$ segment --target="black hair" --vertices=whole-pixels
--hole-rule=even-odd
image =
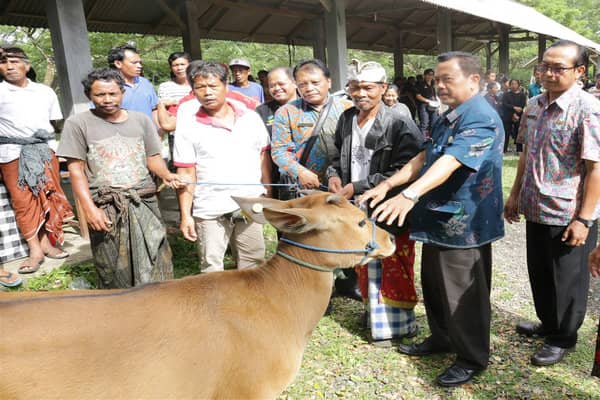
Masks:
[[[294,80],[294,75],[292,69],[289,67],[279,66],[281,67],[275,67],[270,70],[269,70],[268,74],[270,74],[274,72],[280,71],[284,72],[287,77],[291,80]]]
[[[170,68],[172,64],[176,59],[183,58],[190,62],[192,61],[191,56],[186,52],[174,52],[169,55],[167,60]],[[170,78],[175,81],[175,75],[171,70],[170,73]]]
[[[263,69],[257,72],[257,76],[259,76],[259,78],[261,74],[268,75],[268,71]]]
[[[135,46],[129,44],[125,44],[111,49],[108,53],[107,60],[108,64],[110,68],[116,68],[115,61],[123,61],[125,57],[125,51],[129,50],[139,55],[139,52]]]
[[[394,90],[399,94],[400,94],[400,90],[398,86],[395,84],[388,84],[387,88],[386,89],[386,93],[389,90]]]
[[[434,74],[434,70],[430,68],[426,69],[425,68],[423,75],[426,75],[432,73],[430,74]]]
[[[186,75],[189,83],[192,87],[197,76],[208,77],[214,75],[222,82],[227,86],[227,78],[228,74],[227,70],[223,65],[223,64],[211,61],[195,60],[190,63],[186,70]]]
[[[512,85],[512,82],[515,81],[519,84],[520,87],[521,83],[519,79],[513,79],[515,78],[511,79],[510,78],[509,85],[509,86]]]
[[[121,91],[123,91],[125,83],[123,78],[121,74],[116,70],[111,68],[103,67],[105,68],[99,68],[92,70],[82,82],[84,88],[84,92],[87,97],[90,98],[91,87],[95,81],[102,81],[109,82],[113,81],[117,83]]]
[[[572,41],[566,40],[558,40],[548,47],[546,50],[547,51],[552,48],[559,47],[573,47],[577,49],[577,55],[575,61],[575,67],[582,66],[587,66],[589,62],[589,54],[586,48]]]
[[[470,53],[459,51],[451,51],[440,54],[437,58],[438,63],[449,61],[453,59],[457,59],[460,68],[464,76],[467,77],[471,75],[477,75],[481,76],[481,67],[479,58]]]
[[[3,47],[2,50],[2,54],[1,56],[3,59],[9,57],[19,58],[23,60],[24,62],[29,63],[30,61],[28,57],[22,48],[18,47]]]
[[[497,87],[498,83],[496,82],[490,82],[488,83],[487,83],[486,87],[488,91],[492,90],[493,88]]]
[[[323,73],[326,78],[330,78],[331,74],[330,71],[324,62],[319,59],[310,59],[306,60],[302,60],[294,67],[293,72],[294,79],[295,79],[299,70],[304,69],[318,69]]]

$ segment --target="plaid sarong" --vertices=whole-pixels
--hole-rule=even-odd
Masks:
[[[22,237],[16,223],[15,215],[12,209],[8,192],[2,182],[0,182],[0,263],[4,263],[16,259],[22,258],[28,256],[28,247],[26,242]]]

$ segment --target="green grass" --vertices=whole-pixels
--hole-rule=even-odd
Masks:
[[[529,304],[518,311],[519,315],[494,307],[491,334],[492,357],[489,368],[472,383],[456,389],[442,389],[433,384],[436,376],[453,360],[451,355],[439,355],[420,359],[407,357],[392,349],[373,348],[367,341],[367,331],[361,328],[359,320],[364,308],[361,303],[342,298],[334,298],[333,314],[322,318],[312,335],[306,350],[301,369],[293,384],[278,399],[405,399],[452,399],[456,400],[485,399],[513,400],[520,399],[560,400],[565,399],[600,399],[600,380],[590,376],[595,341],[597,316],[588,316],[580,330],[580,339],[576,351],[566,357],[565,361],[552,367],[539,368],[529,365],[528,359],[541,342],[537,340],[514,336],[514,325],[520,319],[534,317],[533,305]],[[29,280],[26,290],[53,290],[67,287],[74,278],[81,277],[93,281],[95,274],[91,262],[72,266],[64,266],[46,275]],[[173,251],[175,276],[180,277],[199,273],[195,244],[185,240],[179,235],[172,235],[169,239]],[[513,295],[510,285],[500,270],[494,273],[494,296],[499,299],[511,299]],[[517,156],[506,156],[503,177],[503,190],[506,197],[514,179],[517,161]],[[421,303],[415,309],[420,329],[418,341],[429,335],[424,308]],[[276,244],[276,231],[270,226],[264,226],[268,255],[273,254]],[[420,282],[419,255],[415,263],[416,281]],[[226,261],[227,269],[234,266],[229,255]]]

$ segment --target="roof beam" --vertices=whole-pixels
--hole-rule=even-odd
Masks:
[[[291,42],[300,29],[305,23],[306,21],[305,19],[301,19],[292,29],[286,36],[286,42]]]
[[[293,10],[288,8],[284,9],[282,8],[274,9],[269,7],[256,5],[245,2],[236,2],[229,0],[215,0],[214,4],[222,7],[231,8],[248,11],[260,13],[266,13],[276,15],[291,17],[296,17],[310,19],[321,17],[320,13],[313,13],[297,10]]]
[[[13,2],[13,0],[8,0],[8,2],[7,0],[2,8],[1,7],[0,14],[2,16],[6,16],[7,13],[10,8],[10,7]]]
[[[333,7],[333,3],[332,5],[331,0],[319,0],[319,1],[323,7],[327,12],[331,12],[331,11]]]
[[[163,24],[165,19],[171,19],[183,30],[187,28],[185,23],[183,22],[178,13],[174,10],[163,0],[154,0],[155,3],[162,9],[164,13],[166,18],[164,18],[159,21],[159,25]]]
[[[90,4],[88,4],[88,6],[86,10],[85,9],[86,22],[89,23],[89,21],[97,7],[100,2],[99,0],[92,0]]]
[[[253,37],[260,28],[264,24],[272,17],[270,16],[272,15],[268,14],[264,17],[252,28],[251,29],[248,34],[249,37]]]

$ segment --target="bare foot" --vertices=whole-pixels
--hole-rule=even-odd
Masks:
[[[34,273],[38,271],[41,265],[44,261],[44,257],[31,257],[31,256],[26,260],[24,261],[18,269],[19,274],[25,274]]]

